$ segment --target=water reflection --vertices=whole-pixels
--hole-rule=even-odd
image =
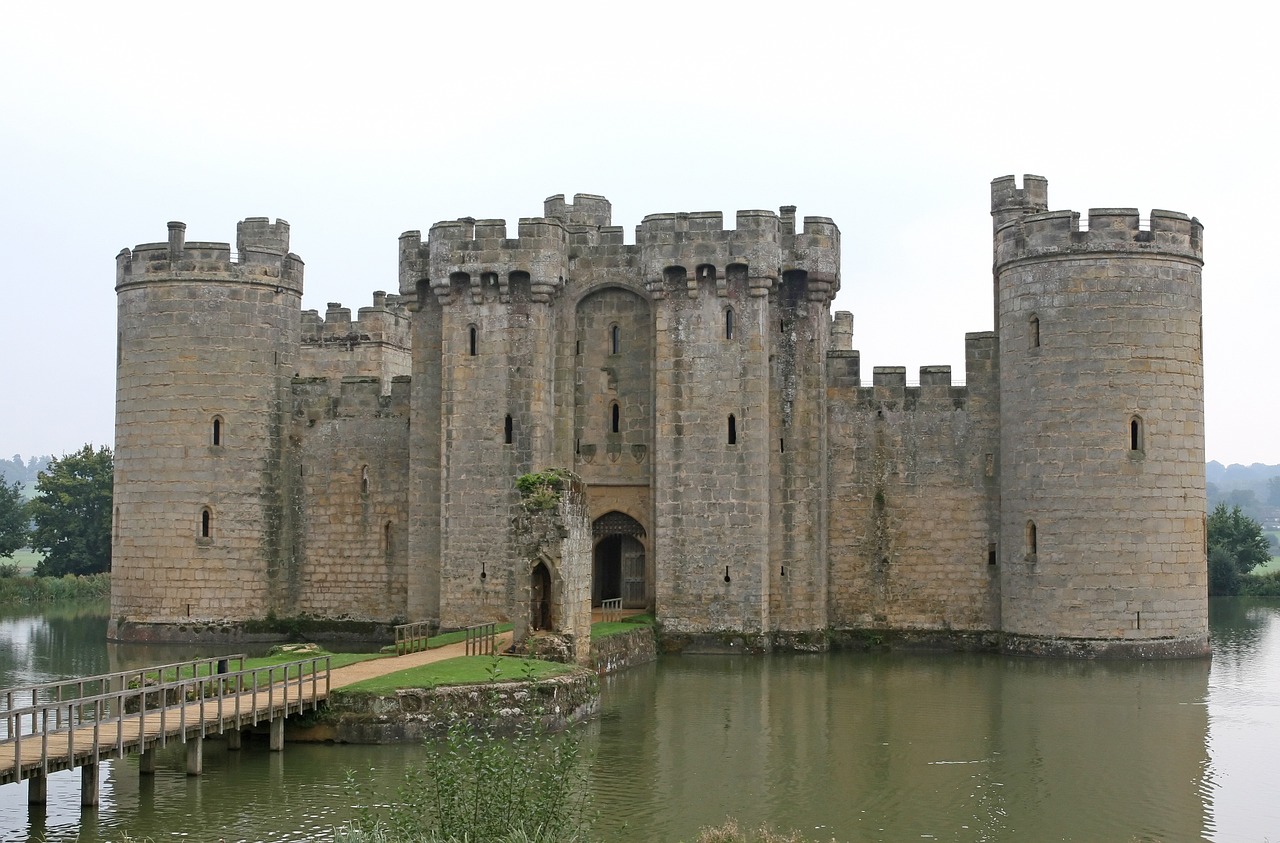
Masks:
[[[800,829],[814,839],[852,841],[940,840],[1217,841],[1280,839],[1280,820],[1268,774],[1280,752],[1280,601],[1214,600],[1211,606],[1213,660],[1140,663],[1043,661],[987,655],[867,654],[790,655],[767,658],[675,657],[604,680],[604,711],[587,729],[602,841],[690,841],[698,829],[732,815],[745,822]],[[247,741],[239,754],[217,741],[207,743],[203,778],[185,777],[180,744],[165,750],[155,778],[139,776],[136,758],[103,764],[101,810],[80,816],[78,773],[51,776],[47,817],[28,820],[24,785],[0,787],[0,840],[84,840],[184,836],[192,840],[323,840],[352,810],[343,784],[346,769],[366,770],[386,788],[425,750],[419,747],[350,747],[289,745],[283,754],[268,753],[263,742]],[[209,653],[105,646],[105,616],[59,611],[0,615],[0,686]]]
[[[626,767],[602,766],[597,775],[609,832],[619,840],[688,840],[698,828],[732,815],[747,823],[771,822],[849,840],[954,839],[958,840],[1139,839],[1181,840],[1198,838],[1206,817],[1200,786],[1205,760],[1207,661],[1130,664],[1032,661],[994,656],[870,655],[833,654],[752,660],[729,657],[672,658],[648,673],[622,675],[609,681],[610,705],[599,725],[600,756],[629,755]]]

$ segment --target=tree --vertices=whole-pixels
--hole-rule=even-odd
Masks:
[[[26,503],[22,494],[22,482],[15,482],[11,485],[0,481],[0,558],[11,557],[15,551],[27,545],[29,538],[29,520]]]
[[[1238,505],[1229,510],[1225,504],[1219,504],[1208,517],[1207,528],[1208,536],[1209,590],[1210,596],[1227,596],[1239,593],[1240,581],[1257,566],[1269,562],[1271,555],[1268,543],[1258,522],[1244,514]]]
[[[1268,501],[1271,506],[1280,506],[1280,475],[1269,479],[1267,484],[1268,494]]]
[[[31,545],[47,555],[36,567],[36,575],[91,574],[110,570],[113,466],[112,451],[104,446],[95,451],[91,445],[85,445],[81,450],[50,461],[46,470],[40,472],[36,482],[36,495],[28,505],[34,527],[31,537]]]

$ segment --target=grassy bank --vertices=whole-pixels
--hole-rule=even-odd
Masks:
[[[576,666],[510,656],[461,656],[362,681],[340,689],[344,693],[393,694],[396,690],[411,688],[430,688],[452,685],[482,684],[497,681],[539,680],[572,673],[579,670]]]
[[[110,575],[105,573],[86,576],[41,577],[27,576],[0,577],[0,605],[27,606],[66,602],[86,603],[107,600],[110,595]]]
[[[628,617],[620,621],[605,621],[594,623],[591,628],[591,639],[597,639],[633,631],[640,626],[653,626],[655,622],[654,615],[642,614]]]

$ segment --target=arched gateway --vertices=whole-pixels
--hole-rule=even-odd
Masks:
[[[649,607],[650,579],[646,562],[646,531],[638,521],[622,512],[612,511],[596,519],[592,526],[594,548],[592,578],[592,605],[597,608],[605,600],[621,598],[623,607],[641,609]]]

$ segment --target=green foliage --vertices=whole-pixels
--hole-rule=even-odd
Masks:
[[[104,600],[110,597],[110,575],[104,573],[89,576],[37,577],[26,576],[0,577],[0,605],[18,605],[27,606],[69,602],[86,603]]]
[[[1242,579],[1240,593],[1245,596],[1262,597],[1280,597],[1280,571],[1272,571],[1262,574],[1250,574]]]
[[[545,511],[555,509],[560,500],[561,492],[570,486],[577,477],[570,470],[553,468],[538,472],[534,472],[522,475],[516,479],[516,487],[520,494],[524,508],[530,511]]]
[[[89,444],[80,450],[51,461],[46,471],[40,472],[36,486],[36,496],[28,505],[34,527],[31,538],[32,547],[47,553],[36,569],[37,575],[91,574],[110,571],[113,461],[111,450],[104,446],[95,451]]]
[[[627,617],[620,621],[603,621],[592,624],[591,629],[591,636],[593,640],[633,631],[647,626],[651,627],[655,625],[655,619],[653,615],[643,614]]]
[[[1267,485],[1267,491],[1268,503],[1272,506],[1280,506],[1280,476],[1268,478]]]
[[[0,557],[7,558],[13,556],[14,552],[26,546],[29,540],[29,517],[25,500],[23,499],[21,482],[15,481],[12,485],[0,481]]]
[[[588,792],[580,737],[571,731],[557,736],[548,732],[538,716],[525,717],[515,735],[502,735],[459,718],[439,744],[432,745],[423,763],[407,767],[394,798],[388,799],[369,791],[354,775],[348,773],[348,785],[360,807],[358,818],[335,832],[335,840],[347,843],[462,843],[466,841],[492,841],[498,843],[571,843],[585,840],[589,825]],[[490,690],[489,707],[498,706],[496,691]],[[490,680],[498,680],[498,661],[494,660]]]
[[[1269,563],[1271,555],[1268,543],[1262,533],[1261,525],[1243,513],[1239,505],[1228,509],[1225,504],[1219,504],[1209,516],[1207,523],[1208,537],[1209,595],[1214,596],[1231,596],[1240,593],[1243,579],[1257,566]]]

